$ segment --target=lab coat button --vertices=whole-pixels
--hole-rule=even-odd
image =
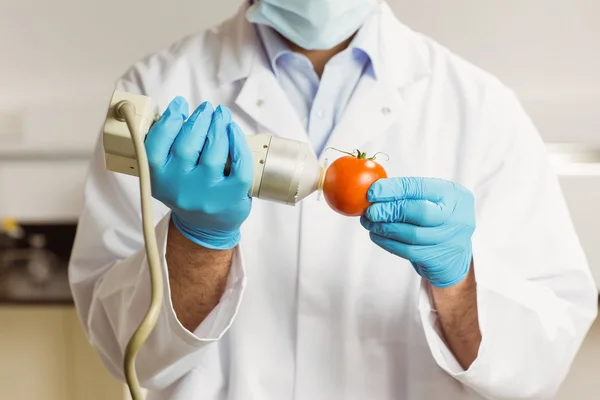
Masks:
[[[258,99],[256,102],[257,107],[262,107],[264,104],[264,100],[262,99]]]
[[[387,107],[383,107],[382,110],[382,114],[386,115],[391,113],[391,109]]]

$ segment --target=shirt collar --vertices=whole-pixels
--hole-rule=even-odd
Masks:
[[[358,31],[346,51],[359,51],[366,55],[372,67],[375,77],[378,78],[381,68],[381,64],[379,26],[379,9],[372,14]],[[265,25],[257,24],[258,35],[262,43],[273,72],[276,74],[278,70],[277,63],[282,56],[294,53],[287,44],[274,29]]]
[[[427,41],[399,21],[386,1],[382,0],[371,19],[376,19],[375,49],[372,55],[378,80],[385,81],[398,88],[403,88],[411,85],[430,75],[432,71],[431,49],[427,45]],[[256,25],[248,22],[245,16],[250,3],[244,2],[235,16],[223,23],[218,36],[222,44],[219,56],[217,78],[220,84],[232,83],[247,78],[253,74],[254,68],[262,68],[269,65],[264,47],[256,29]],[[368,21],[369,25],[373,23]]]
[[[349,47],[365,53],[369,60],[376,78],[381,77],[382,61],[380,46],[380,20],[379,16],[380,12],[379,8],[377,8],[358,31],[356,34]]]
[[[261,24],[257,24],[258,34],[262,43],[274,74],[277,74],[278,69],[277,64],[278,59],[284,55],[293,53],[287,44],[271,27]]]

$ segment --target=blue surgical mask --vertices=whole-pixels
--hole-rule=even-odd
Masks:
[[[286,38],[302,48],[309,50],[323,50],[332,48],[348,39],[357,32],[372,12],[375,7],[382,0],[255,0],[253,5],[247,10],[247,19],[252,23],[262,24],[270,26]]]

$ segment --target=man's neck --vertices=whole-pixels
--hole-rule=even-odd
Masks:
[[[311,62],[320,79],[321,78],[326,65],[334,56],[348,48],[354,37],[354,35],[340,44],[328,50],[307,50],[302,48],[283,37],[282,38],[289,46],[292,51],[305,55]]]

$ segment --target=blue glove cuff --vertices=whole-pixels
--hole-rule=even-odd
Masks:
[[[203,247],[216,250],[228,250],[237,246],[241,238],[240,230],[232,231],[202,230],[188,225],[174,212],[172,212],[171,218],[176,228],[187,238],[193,242]]]
[[[441,289],[451,287],[461,282],[465,279],[469,272],[471,267],[472,261],[472,252],[469,252],[469,256],[467,260],[463,265],[463,268],[459,271],[455,271],[459,273],[453,276],[448,276],[443,280],[436,279],[432,279],[432,277],[422,276],[424,275],[421,270],[417,266],[413,264],[413,265],[419,274],[420,275],[427,280],[434,286]]]
[[[458,277],[454,280],[449,282],[445,282],[441,283],[431,282],[432,285],[440,289],[447,288],[451,287],[461,282],[466,278],[468,271],[468,269],[465,273]]]

